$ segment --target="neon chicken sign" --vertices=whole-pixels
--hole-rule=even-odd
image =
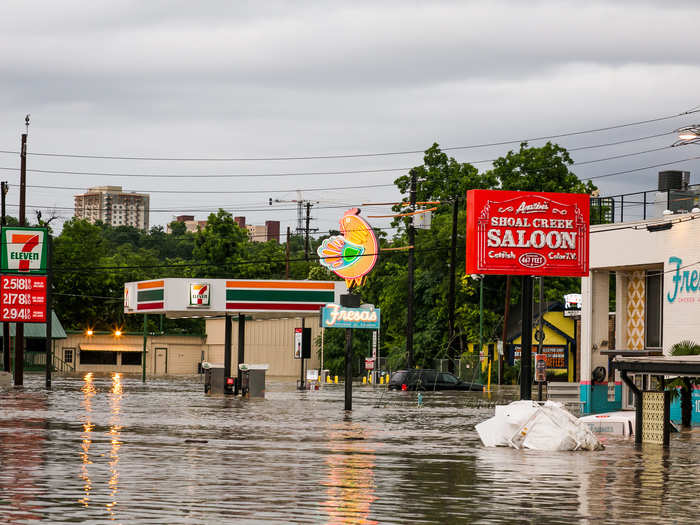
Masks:
[[[364,219],[359,216],[360,211],[357,207],[347,211],[339,222],[342,235],[332,236],[322,242],[317,251],[320,258],[320,264],[345,280],[349,288],[362,285],[367,275],[373,268],[377,261],[379,248],[376,237],[370,225]]]

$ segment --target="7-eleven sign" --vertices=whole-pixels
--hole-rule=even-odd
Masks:
[[[190,297],[189,306],[210,306],[210,285],[207,283],[190,283]]]
[[[47,228],[10,227],[2,228],[0,239],[2,244],[1,261],[1,268],[3,272],[10,272],[40,274],[46,273],[46,250]]]

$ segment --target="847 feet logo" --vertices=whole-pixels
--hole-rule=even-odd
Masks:
[[[24,273],[46,273],[46,252],[44,248],[47,235],[46,228],[30,228],[14,227],[2,229],[2,271]]]

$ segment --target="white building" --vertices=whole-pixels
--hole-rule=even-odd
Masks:
[[[92,223],[101,221],[112,226],[130,226],[144,230],[149,229],[149,204],[150,198],[148,194],[122,192],[122,186],[101,186],[88,189],[86,193],[74,196],[75,204],[74,217],[84,219]]]
[[[608,319],[614,289],[615,335],[615,351],[621,351],[669,353],[673,344],[686,340],[700,344],[700,229],[700,212],[664,215],[643,221],[592,226],[590,237],[590,276],[582,279],[581,344],[581,371],[580,398],[585,413],[592,413],[632,407],[632,400],[626,385],[622,385],[618,377],[609,377],[609,350]],[[652,377],[636,376],[635,381],[640,388],[651,388]],[[700,391],[696,388],[693,399],[695,418],[700,404]],[[614,401],[612,384],[607,384],[614,381]]]

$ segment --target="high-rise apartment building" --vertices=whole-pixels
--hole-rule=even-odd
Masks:
[[[149,206],[150,196],[146,194],[123,192],[121,186],[101,186],[88,189],[86,193],[74,196],[75,204],[75,217],[85,219],[92,223],[101,221],[112,226],[130,226],[144,230],[149,229]]]

